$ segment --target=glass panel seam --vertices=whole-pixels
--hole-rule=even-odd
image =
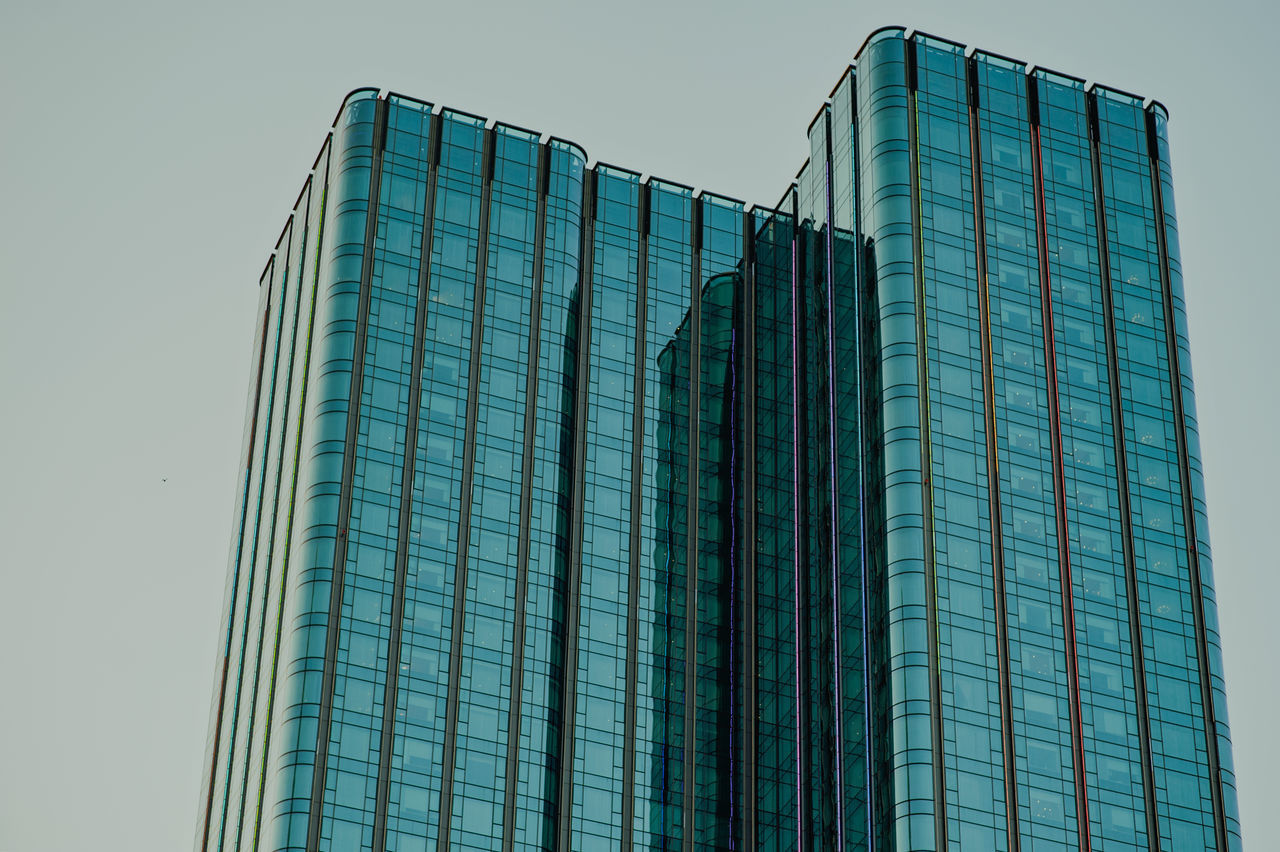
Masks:
[[[802,602],[806,600],[803,584],[804,568],[802,561],[801,496],[800,475],[802,455],[800,421],[799,352],[797,334],[799,316],[798,299],[799,287],[798,268],[799,264],[798,233],[800,229],[797,186],[793,182],[782,203],[788,205],[792,225],[789,236],[789,321],[788,330],[791,359],[790,369],[791,447],[791,514],[793,587],[792,636],[794,664],[795,782],[797,808],[795,825],[798,849],[803,850],[809,834],[806,830],[806,817],[810,812],[807,756],[809,740],[804,722],[806,717],[803,696],[805,655],[803,651]]]
[[[455,767],[464,619],[467,585],[468,559],[473,498],[475,451],[481,353],[484,323],[485,295],[496,131],[490,128],[484,130],[480,203],[476,257],[476,278],[473,294],[465,429],[464,434],[457,559],[455,567],[452,627],[439,812],[439,829],[437,844],[438,852],[448,852],[450,845]]]
[[[550,168],[550,145],[542,144],[538,146],[537,185],[532,283],[523,434],[523,446],[516,569],[515,612],[513,629],[512,680],[509,697],[509,715],[502,845],[503,852],[512,852],[516,827],[517,781],[523,705],[523,678],[530,540],[535,441],[537,424],[538,369],[540,355],[546,223]]]
[[[689,323],[690,332],[689,383],[687,522],[685,662],[684,715],[684,775],[683,779],[684,845],[688,852],[692,852],[697,831],[696,808],[697,740],[696,736],[698,653],[698,522],[700,431],[701,271],[700,249],[701,237],[701,202],[694,201],[690,214],[691,284]]]
[[[1149,850],[1160,851],[1160,836],[1157,815],[1145,662],[1139,611],[1139,590],[1132,530],[1133,519],[1124,433],[1118,346],[1114,312],[1109,245],[1107,240],[1105,204],[1101,162],[1099,121],[1096,98],[1091,92],[1087,98],[1087,117],[1102,295],[1103,299],[1112,422],[1116,459],[1118,493],[1122,520],[1121,527],[1133,668],[1134,672],[1144,796],[1144,808]]]
[[[247,430],[248,440],[244,454],[244,482],[240,497],[238,529],[234,544],[235,559],[231,583],[231,594],[222,652],[222,660],[213,745],[208,770],[208,792],[204,812],[201,847],[207,849],[221,743],[222,720],[225,713],[227,676],[229,668],[230,650],[234,639],[233,635],[234,615],[239,581],[238,579],[251,484],[250,472],[253,466],[256,441],[257,422],[261,401],[262,380],[270,312],[269,298],[262,300],[262,311],[258,324],[259,344],[254,372],[256,376],[251,415]],[[267,276],[269,292],[271,279],[268,271]]]
[[[635,345],[635,363],[630,495],[627,637],[625,669],[624,736],[622,778],[622,848],[631,848],[634,826],[634,797],[636,712],[638,667],[638,635],[640,580],[640,558],[642,505],[641,489],[643,473],[645,377],[647,350],[648,247],[650,204],[650,187],[643,183],[639,188],[637,211],[638,256],[637,263]]]
[[[430,289],[435,209],[443,123],[442,112],[430,115],[427,161],[428,169],[427,191],[423,211],[423,229],[419,265],[417,302],[415,314],[405,443],[394,572],[383,708],[383,722],[380,734],[379,763],[373,833],[373,851],[380,852],[386,848],[386,828],[399,679],[409,542],[420,418],[425,333]]]
[[[302,437],[304,429],[314,324],[325,219],[325,207],[328,191],[329,160],[326,154],[324,173],[319,187],[320,199],[317,214],[315,245],[310,286],[310,300],[306,329],[298,406],[299,414],[290,488],[289,509],[284,542],[280,583],[281,589],[271,670],[268,702],[266,709],[264,737],[268,741],[264,744],[261,768],[263,778],[260,784],[251,849],[257,851],[261,832],[262,816],[271,743],[270,739],[274,717],[277,682],[288,579],[289,558],[293,537],[293,523],[296,507],[298,475],[302,453]],[[311,231],[311,222],[308,216],[306,232]],[[314,181],[310,189],[311,194],[317,192]],[[312,200],[309,194],[307,204],[309,209]],[[304,252],[306,236],[304,232]]]
[[[592,293],[596,192],[596,171],[584,173],[582,210],[583,223],[577,330],[577,363],[574,386],[575,404],[574,426],[573,493],[571,505],[571,533],[565,608],[563,647],[564,651],[563,669],[564,673],[559,771],[559,800],[556,804],[557,849],[570,849],[576,706],[580,587],[582,565],[583,502],[589,384]]]
[[[999,489],[993,350],[990,309],[990,288],[987,253],[986,219],[979,105],[980,90],[978,59],[972,56],[966,61],[971,173],[973,190],[979,315],[988,484],[998,667],[1007,833],[1010,852],[1019,852],[1021,844],[1018,822],[1018,806],[1009,651],[1008,600],[1006,595],[1002,508]]]
[[[824,109],[824,172],[826,233],[824,258],[826,266],[826,315],[828,449],[830,566],[831,575],[833,701],[835,782],[836,850],[843,850],[845,845],[844,747],[843,726],[843,685],[841,632],[843,621],[840,606],[839,496],[838,491],[839,474],[836,444],[837,419],[836,415],[835,312],[835,271],[834,248],[835,221],[832,156],[831,108]]]
[[[1052,299],[1048,254],[1045,192],[1039,118],[1038,91],[1033,77],[1027,77],[1037,242],[1041,299],[1042,327],[1044,338],[1054,492],[1054,505],[1064,626],[1067,676],[1079,847],[1083,852],[1088,852],[1092,846],[1086,785],[1074,603],[1074,587],[1070,562],[1066,513],[1065,480],[1056,352],[1055,348]]]
[[[1220,850],[1228,849],[1215,712],[1210,675],[1204,615],[1203,589],[1187,442],[1182,377],[1173,302],[1165,210],[1159,167],[1159,156],[1152,111],[1144,112],[1152,188],[1156,237],[1159,259],[1162,295],[1174,415],[1174,421],[1188,557],[1191,571],[1191,595],[1201,696],[1204,710],[1205,733],[1209,760],[1210,785],[1216,841]]]
[[[336,670],[336,659],[351,511],[356,445],[370,303],[373,260],[388,111],[387,100],[378,99],[376,109],[371,153],[372,161],[368,194],[359,299],[353,350],[343,468],[340,491],[338,517],[339,528],[335,537],[334,567],[332,576],[321,696],[306,848],[310,852],[318,851],[324,797]]]
[[[915,40],[904,40],[908,101],[907,120],[907,145],[909,156],[912,248],[917,344],[917,385],[919,389],[919,426],[923,494],[921,514],[923,531],[923,560],[925,568],[925,597],[928,638],[929,674],[929,711],[931,724],[934,795],[935,848],[947,849],[946,785],[943,761],[943,735],[937,606],[937,582],[933,509],[934,499],[931,478],[927,473],[933,469],[928,392],[927,337],[923,272],[923,233],[921,208],[920,156],[918,140],[918,85],[916,44]]]
[[[272,563],[275,556],[276,529],[280,521],[279,515],[280,499],[283,488],[282,478],[285,468],[285,449],[287,442],[290,402],[293,391],[294,363],[298,338],[298,321],[300,317],[307,234],[306,214],[311,187],[309,182],[297,207],[290,228],[290,256],[292,256],[294,239],[301,239],[297,258],[298,278],[293,299],[293,322],[286,364],[282,362],[281,340],[277,345],[277,383],[283,367],[284,384],[279,439],[279,451],[276,463],[274,495],[272,499],[272,516],[268,531],[265,571],[257,644],[258,648],[253,685],[248,705],[250,712],[246,734],[246,751],[240,808],[237,824],[235,848],[240,850],[251,775],[254,733],[257,726],[257,706],[261,680],[268,611],[271,598]],[[282,299],[287,292],[287,279],[294,271],[286,267],[284,276],[286,284]],[[282,301],[281,334],[285,320]],[[269,730],[264,729],[261,734],[264,740],[269,736]],[[283,595],[283,573],[279,579]],[[266,750],[264,742],[263,755],[265,764]],[[272,678],[274,682],[274,647]]]
[[[861,635],[863,662],[863,688],[864,782],[866,786],[866,844],[870,850],[875,841],[875,751],[872,733],[873,706],[871,668],[873,649],[869,625],[869,576],[868,571],[866,493],[866,462],[865,441],[868,434],[865,395],[866,385],[861,365],[855,364],[854,372],[855,392],[858,408],[856,420],[859,433],[856,438],[858,473],[858,480]],[[858,132],[858,102],[855,77],[850,89],[851,155],[851,170],[853,178],[852,214],[854,218],[853,316],[852,321],[855,338],[853,346],[856,361],[864,360],[862,275],[867,266],[863,261],[861,253],[864,240],[860,202],[861,197],[860,136]]]
[[[247,595],[242,623],[236,690],[232,699],[231,740],[228,747],[223,809],[219,833],[218,848],[222,850],[228,838],[228,816],[233,804],[237,807],[235,830],[237,848],[246,793],[244,783],[247,777],[252,734],[252,718],[256,688],[256,672],[248,706],[249,718],[245,725],[240,722],[247,659],[249,655],[250,627],[258,573],[258,555],[263,533],[263,513],[266,502],[268,468],[271,455],[276,388],[280,376],[281,342],[288,294],[289,262],[296,218],[291,216],[282,233],[283,249],[279,292],[272,291],[269,300],[277,299],[271,312],[275,314],[275,324],[270,384],[266,388],[266,419],[264,424],[262,466],[257,481],[257,497],[252,543],[248,557],[248,574],[245,591]],[[231,793],[234,782],[237,744],[238,739],[243,739],[245,751],[244,771],[239,774],[239,802],[233,803]],[[265,607],[268,579],[264,578],[262,592]],[[274,499],[271,506],[274,521]],[[269,579],[269,563],[266,567]],[[261,652],[260,641],[257,652]],[[283,427],[280,436],[283,440]]]
[[[743,502],[744,516],[742,545],[744,574],[743,582],[744,662],[743,703],[744,707],[743,776],[743,836],[745,849],[756,849],[756,709],[757,698],[756,599],[755,541],[756,537],[756,466],[755,393],[756,381],[754,229],[752,212],[742,211],[742,226],[744,283],[744,387],[750,390],[744,394],[743,420],[744,452],[746,464]]]

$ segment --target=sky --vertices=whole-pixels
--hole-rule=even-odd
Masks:
[[[1275,624],[1280,587],[1275,531],[1280,517],[1280,389],[1273,343],[1280,334],[1280,290],[1273,262],[1280,177],[1272,150],[1280,132],[1274,38],[1280,10],[1274,0],[868,1],[764,4],[754,0],[474,2],[75,2],[7,2],[0,35],[0,511],[0,852],[175,850],[192,846],[230,536],[259,275],[344,93],[368,84],[575,140],[594,158],[754,202],[775,202],[806,155],[805,128],[867,34],[880,25],[901,24],[1159,99],[1171,110],[1170,135],[1244,841],[1257,850],[1277,833],[1280,681]]]

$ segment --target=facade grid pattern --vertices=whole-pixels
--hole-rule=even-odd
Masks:
[[[1241,850],[1164,110],[1159,104],[925,34],[890,27],[871,34],[808,128],[809,157],[774,208],[757,207],[589,160],[577,145],[394,94],[361,89],[346,98],[261,279],[254,356],[196,846],[202,852],[737,850],[924,852],[959,849],[1039,852]]]

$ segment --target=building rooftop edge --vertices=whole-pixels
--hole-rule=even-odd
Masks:
[[[285,229],[297,210],[308,183],[315,174],[325,147],[330,141],[344,110],[358,95],[377,99],[394,98],[425,105],[433,114],[440,112],[472,118],[490,128],[498,126],[526,133],[539,139],[537,145],[556,143],[576,150],[583,160],[585,169],[603,168],[612,172],[634,175],[638,181],[653,182],[688,188],[695,198],[706,195],[738,201],[746,212],[763,211],[777,212],[795,187],[794,179],[784,192],[777,206],[767,207],[650,174],[592,159],[584,146],[571,140],[485,117],[374,86],[360,86],[348,91],[342,99],[296,201],[286,220]],[[967,57],[988,57],[1023,66],[1027,75],[1046,74],[1078,82],[1090,93],[1099,92],[1131,98],[1145,111],[1159,111],[1168,122],[1169,110],[1162,102],[1121,89],[1041,66],[1001,53],[968,45],[920,30],[897,25],[885,25],[873,29],[855,51],[852,60],[841,72],[806,129],[806,137],[811,131],[813,126],[828,110],[834,95],[847,76],[856,75],[858,60],[869,45],[888,39],[890,33],[899,34],[904,41],[924,40],[957,48]],[[278,244],[270,253],[268,265],[279,249]],[[807,157],[798,174],[802,173],[808,162]]]

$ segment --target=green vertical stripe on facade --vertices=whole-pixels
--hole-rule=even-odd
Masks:
[[[200,827],[197,834],[197,850],[207,849],[218,785],[216,781],[222,753],[222,729],[225,712],[227,679],[229,672],[230,653],[234,638],[234,615],[238,595],[240,556],[243,546],[253,465],[258,412],[261,400],[261,388],[269,315],[270,278],[276,261],[273,253],[259,283],[259,303],[255,313],[255,338],[253,350],[256,354],[251,369],[252,373],[241,459],[241,471],[236,510],[237,523],[231,549],[227,588],[225,592],[222,618],[223,628],[215,675],[217,683],[211,715],[210,742],[205,761],[206,767],[202,782],[203,805]]]
[[[260,795],[268,731],[259,727],[264,724],[274,672],[275,642],[279,625],[268,626],[268,618],[279,613],[283,592],[284,552],[277,553],[277,544],[288,523],[288,512],[281,512],[281,497],[285,492],[286,458],[296,453],[289,453],[290,436],[297,436],[293,415],[294,374],[298,363],[298,332],[304,292],[310,297],[310,288],[305,286],[306,250],[309,234],[308,210],[311,181],[304,186],[295,205],[290,237],[290,255],[286,275],[297,279],[289,288],[282,319],[279,363],[275,383],[284,387],[271,405],[279,410],[279,439],[273,452],[277,455],[273,479],[270,516],[262,577],[263,590],[253,667],[253,686],[248,706],[251,710],[246,737],[246,750],[234,848],[242,849],[246,816],[256,824],[256,808]],[[267,689],[261,689],[264,658],[268,660]],[[285,348],[285,322],[288,330],[288,342]],[[281,513],[287,515],[282,525]]]
[[[306,275],[304,265],[300,285],[306,293],[306,324],[300,338],[302,348],[300,364],[295,380],[299,387],[287,514],[281,551],[280,594],[276,616],[267,704],[262,736],[265,741],[260,770],[261,778],[254,816],[254,828],[250,849],[257,852],[262,834],[264,804],[269,783],[274,777],[273,770],[280,759],[279,748],[281,737],[273,736],[285,614],[287,609],[290,560],[304,432],[318,281],[325,222],[325,207],[328,191],[328,174],[330,145],[327,140],[318,157],[310,179],[306,230],[310,248],[310,276]],[[298,354],[295,350],[295,364],[299,363]]]
[[[1147,109],[1144,113],[1151,188],[1155,217],[1154,228],[1159,257],[1162,303],[1165,316],[1165,335],[1171,382],[1175,437],[1181,486],[1185,541],[1190,569],[1192,613],[1199,670],[1199,682],[1202,700],[1214,827],[1218,851],[1229,850],[1215,717],[1215,703],[1211,681],[1202,578],[1188,446],[1186,409],[1183,396],[1183,375],[1175,310],[1166,218],[1173,218],[1162,197],[1163,189],[1160,171],[1161,161],[1153,112]]]
[[[253,685],[246,685],[246,665],[256,666],[257,652],[249,650],[256,631],[254,621],[260,624],[262,607],[254,608],[255,599],[266,592],[259,565],[259,551],[274,512],[269,507],[264,518],[264,507],[268,493],[275,489],[267,484],[272,471],[272,455],[277,453],[273,434],[284,431],[274,427],[286,300],[294,288],[289,287],[290,248],[296,219],[291,217],[278,245],[278,262],[273,265],[271,293],[269,361],[263,362],[266,417],[260,421],[260,439],[254,439],[260,451],[261,466],[255,466],[256,497],[251,496],[254,506],[251,538],[246,539],[247,552],[242,550],[243,606],[239,606],[238,659],[234,668],[236,687],[231,699],[230,738],[228,742],[222,810],[217,848],[226,848],[229,840],[233,845],[238,832],[240,811],[244,795],[245,770],[236,768],[247,761],[248,743],[251,733],[243,728],[253,725],[250,717],[243,726],[241,718],[251,716]]]

